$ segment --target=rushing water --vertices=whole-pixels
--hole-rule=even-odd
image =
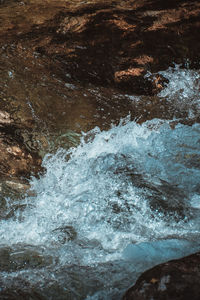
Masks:
[[[112,126],[108,131],[102,131],[97,127],[87,133],[82,133],[80,145],[69,150],[60,149],[56,154],[46,155],[43,161],[46,172],[40,179],[32,178],[31,183],[32,195],[14,201],[8,198],[4,199],[4,215],[0,222],[0,271],[0,290],[3,296],[10,292],[17,298],[21,295],[31,295],[32,299],[84,299],[91,300],[120,299],[123,293],[137,278],[142,271],[158,263],[192,253],[200,249],[200,218],[200,125],[195,123],[191,126],[178,123],[178,120],[169,121],[157,119],[138,124],[127,117],[117,126]],[[188,109],[191,120],[197,115],[200,101],[199,94],[199,72],[181,69],[177,67],[161,73],[170,81],[160,95],[179,109]]]

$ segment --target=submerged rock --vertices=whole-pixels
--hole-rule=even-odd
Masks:
[[[15,299],[24,300],[28,300],[32,299],[37,300],[47,300],[47,298],[41,295],[35,291],[30,288],[32,287],[26,287],[26,289],[25,291],[19,288],[13,289],[12,287],[11,289],[7,288],[3,288],[1,292],[0,293],[1,299],[8,300],[17,300]]]
[[[68,241],[71,241],[75,239],[77,235],[77,233],[73,227],[71,226],[62,226],[64,227],[60,227],[53,230],[52,232],[54,236],[55,241],[59,242],[59,243],[63,244]]]
[[[1,273],[3,271],[10,272],[22,269],[35,268],[42,268],[47,265],[53,263],[53,258],[49,256],[45,256],[39,247],[29,246],[25,245],[23,246],[19,244],[20,245],[16,245],[14,248],[8,247],[1,247],[0,252],[0,269]]]
[[[161,299],[170,300],[183,300],[190,299],[199,300],[200,290],[199,282],[200,278],[200,252],[181,259],[177,260],[170,261],[166,263],[157,266],[145,272],[140,276],[135,285],[128,290],[124,296],[122,300],[150,300],[154,299],[157,300]]]

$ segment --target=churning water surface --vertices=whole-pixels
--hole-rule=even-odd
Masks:
[[[170,121],[155,119],[140,125],[128,118],[116,126],[112,126],[110,130],[102,132],[98,127],[82,135],[80,145],[67,151],[62,149],[55,154],[46,155],[43,161],[46,173],[38,179],[32,177],[31,186],[34,195],[14,203],[7,197],[6,206],[8,210],[15,205],[16,209],[11,217],[0,220],[0,253],[1,257],[0,266],[1,273],[0,278],[1,291],[9,289],[18,293],[30,293],[33,299],[120,299],[123,293],[137,278],[140,273],[155,264],[192,253],[200,249],[200,142],[200,125],[196,123],[190,126]],[[160,95],[181,109],[187,107],[191,119],[197,114],[200,102],[199,93],[199,72],[184,70],[177,67],[161,73],[170,81]]]

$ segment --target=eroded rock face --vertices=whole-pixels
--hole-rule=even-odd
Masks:
[[[127,291],[122,300],[150,300],[154,299],[171,300],[181,300],[192,299],[196,300],[199,299],[200,291],[199,281],[200,279],[200,253],[198,253],[181,259],[168,262],[157,266],[147,271],[141,275],[134,286]]]

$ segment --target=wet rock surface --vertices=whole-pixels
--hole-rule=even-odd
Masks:
[[[22,269],[31,268],[41,268],[50,263],[54,260],[50,257],[48,257],[42,256],[42,250],[40,254],[39,247],[36,249],[27,245],[20,248],[20,245],[18,245],[13,249],[14,248],[5,247],[0,249],[0,270],[3,271],[14,271]]]
[[[41,158],[37,151],[33,151],[33,149],[28,148],[25,141],[20,129],[11,117],[11,114],[5,111],[0,110],[0,177],[1,209],[4,202],[4,197],[10,197],[13,199],[22,195],[29,189],[29,185],[27,179],[32,175],[36,176],[42,172],[41,162]],[[23,130],[27,130],[25,126]]]
[[[146,300],[150,299],[183,300],[189,299],[191,298],[196,300],[199,299],[200,291],[199,283],[200,275],[200,253],[199,253],[177,260],[171,261],[157,266],[147,271],[141,275],[134,286],[127,291],[122,300]]]
[[[24,141],[23,137],[20,133],[19,129],[10,118],[10,114],[4,111],[0,111],[1,118],[0,121],[0,177],[4,176],[8,177],[12,176],[15,177],[30,176],[31,173],[36,175],[40,169],[41,161],[39,155],[35,152],[29,150]]]
[[[147,0],[139,1],[113,1],[66,1],[45,1],[5,2],[1,5],[2,17],[2,25],[0,36],[7,53],[15,52],[18,57],[22,56],[29,60],[38,59],[38,63],[48,66],[48,74],[55,75],[69,83],[76,81],[86,84],[91,83],[102,86],[113,86],[123,90],[140,94],[151,94],[159,90],[160,86],[155,86],[143,78],[147,71],[156,72],[169,66],[172,62],[183,63],[188,59],[198,66],[200,45],[198,41],[200,5],[197,1],[167,1],[151,1]],[[8,13],[12,11],[12,16],[8,17]]]

